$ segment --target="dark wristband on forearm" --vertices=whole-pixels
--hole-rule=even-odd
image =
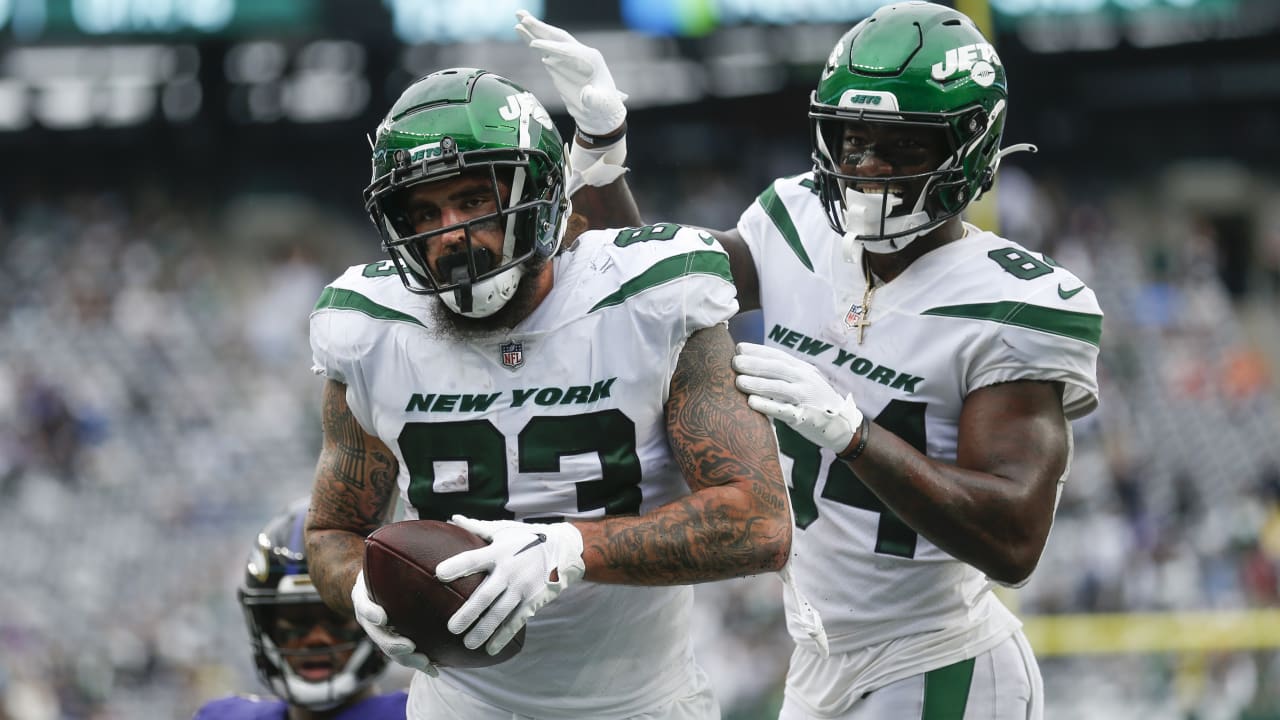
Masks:
[[[855,460],[862,454],[866,447],[868,441],[870,424],[868,417],[864,414],[858,433],[859,439],[858,443],[852,450],[847,453],[836,455],[846,462],[851,462]]]
[[[594,135],[586,133],[579,128],[575,128],[575,135],[583,146],[589,149],[597,149],[607,147],[616,143],[625,136],[627,129],[627,122],[624,120],[621,126],[617,129],[605,135]]]

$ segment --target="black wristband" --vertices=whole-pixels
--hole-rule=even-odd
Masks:
[[[870,424],[869,420],[864,413],[858,433],[859,437],[859,441],[852,451],[850,451],[846,454],[837,454],[838,457],[847,462],[851,462],[855,460],[862,454],[866,447],[868,440]]]
[[[579,128],[575,128],[576,137],[581,141],[580,144],[589,149],[596,149],[606,147],[614,144],[620,140],[625,136],[627,129],[627,122],[624,120],[621,126],[617,129],[605,135],[594,135],[586,133]]]

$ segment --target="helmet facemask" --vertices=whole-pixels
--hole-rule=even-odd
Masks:
[[[973,182],[966,174],[975,153],[992,152],[999,135],[991,140],[986,114],[978,107],[952,113],[889,113],[844,110],[820,105],[815,99],[811,115],[812,156],[818,190],[832,228],[846,237],[846,256],[861,247],[873,253],[892,253],[904,249],[912,240],[929,232],[963,211],[970,201]],[[844,133],[849,123],[859,123],[881,131],[893,129],[915,133],[922,137],[934,133],[931,144],[940,148],[941,160],[928,169],[908,174],[865,176],[841,169],[858,165],[858,158],[845,153]],[[897,161],[893,153],[880,156],[895,168],[913,164],[908,160]],[[991,185],[989,177],[983,183],[979,193]],[[868,151],[883,152],[872,143]]]
[[[309,599],[302,596],[290,599],[278,594],[273,599],[263,595],[242,594],[241,599],[254,650],[255,661],[261,681],[277,696],[289,703],[317,711],[327,710],[341,705],[371,682],[377,672],[369,672],[370,666],[380,670],[384,664],[372,642],[358,627],[339,630],[330,629],[329,634],[335,640],[331,644],[294,647],[288,637],[282,637],[277,622],[277,614],[289,606],[330,614],[317,595]],[[295,663],[305,668],[312,666],[328,671],[326,678],[317,680],[304,677],[295,667]],[[311,632],[311,625],[299,625],[296,636],[301,637]]]
[[[383,249],[389,253],[406,288],[415,293],[437,295],[452,312],[471,318],[488,317],[504,306],[515,294],[530,259],[553,256],[563,235],[568,207],[559,166],[539,150],[487,149],[448,154],[442,159],[425,159],[395,168],[388,175],[377,179],[366,192],[366,207],[383,236]],[[469,176],[485,177],[494,210],[452,225],[416,233],[406,204],[414,187]],[[463,236],[462,249],[439,257],[433,270],[428,260],[427,247],[432,238],[459,233]],[[500,257],[474,238],[479,232],[491,232],[496,228],[504,234]]]
[[[387,660],[358,625],[326,607],[309,577],[303,538],[306,503],[305,499],[296,502],[287,512],[272,519],[258,535],[248,557],[244,580],[237,593],[252,645],[254,665],[263,684],[282,700],[317,711],[329,709],[346,703],[372,683],[385,667]],[[325,623],[330,644],[298,644],[321,623]],[[328,670],[323,679],[308,679],[296,670],[290,660],[300,663],[305,673],[309,664],[317,672]]]

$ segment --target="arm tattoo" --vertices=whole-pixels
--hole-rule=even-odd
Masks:
[[[694,494],[640,517],[615,519],[597,541],[594,532],[588,552],[599,553],[610,580],[650,585],[696,582],[750,574],[780,567],[790,549],[790,518],[772,432],[764,417],[752,411],[735,385],[729,362],[734,349],[725,327],[713,327],[694,334],[687,342],[672,380],[666,418],[671,449]]]
[[[327,603],[339,610],[350,608],[348,592],[363,559],[363,538],[384,522],[394,504],[398,464],[390,450],[378,439],[366,433],[353,416],[345,398],[345,385],[330,380],[325,386],[322,411],[323,445],[316,471],[307,523],[307,546],[310,575]]]
[[[312,501],[318,519],[327,520],[329,526],[367,534],[381,525],[395,499],[394,491],[398,464],[391,452],[380,441],[366,433],[353,416],[345,400],[345,386],[335,382],[326,383],[322,422],[325,440],[317,470],[317,479]]]
[[[776,456],[773,452],[774,440],[766,420],[748,407],[745,396],[734,385],[735,375],[730,366],[733,350],[732,342],[724,328],[716,327],[695,333],[687,343],[671,382],[670,400],[667,409],[668,436],[676,459],[680,462],[693,490],[725,484],[739,478],[767,478],[780,473]]]

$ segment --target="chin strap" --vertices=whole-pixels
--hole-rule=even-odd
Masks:
[[[513,297],[524,272],[524,264],[511,266],[498,274],[475,283],[458,288],[453,291],[440,294],[441,301],[452,311],[463,316],[474,318],[488,317],[496,312]]]
[[[865,193],[846,186],[844,194],[845,208],[844,224],[845,230],[842,245],[845,261],[857,263],[861,249],[878,254],[898,252],[917,236],[928,231],[929,215],[922,211],[899,217],[887,217],[903,200],[893,194]],[[913,225],[922,227],[921,232],[884,239],[860,239],[898,232]]]
[[[272,641],[267,640],[263,648],[281,670],[281,675],[272,678],[270,685],[277,696],[313,711],[321,712],[336,707],[360,690],[363,685],[373,680],[372,676],[363,682],[357,677],[359,669],[374,651],[372,642],[367,640],[358,643],[351,656],[343,667],[335,670],[330,678],[316,682],[306,680],[297,674]]]

